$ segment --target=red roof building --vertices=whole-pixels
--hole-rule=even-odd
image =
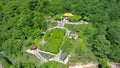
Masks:
[[[30,51],[31,50],[33,50],[37,49],[37,46],[36,45],[33,45],[29,46]]]
[[[108,65],[112,67],[110,68],[120,68],[120,63],[112,62],[108,62]]]

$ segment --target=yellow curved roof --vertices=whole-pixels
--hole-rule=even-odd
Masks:
[[[65,13],[63,16],[69,17],[74,15],[71,13]]]

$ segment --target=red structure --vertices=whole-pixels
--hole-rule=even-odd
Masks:
[[[33,45],[29,46],[30,51],[31,50],[33,50],[37,49],[37,46],[36,45]]]
[[[112,67],[110,68],[120,68],[120,63],[112,62],[108,62],[108,65]]]

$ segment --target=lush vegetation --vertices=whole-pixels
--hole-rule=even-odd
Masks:
[[[68,67],[64,65],[57,62],[48,62],[40,66],[40,68],[66,68]]]
[[[61,19],[63,15],[64,14],[57,14],[52,18],[56,20],[61,20]]]
[[[44,20],[44,16],[50,16],[54,18],[59,19],[61,15],[67,12],[78,15],[75,17],[71,18],[71,21],[77,21],[82,18],[86,21],[88,21],[92,24],[75,26],[73,25],[66,25],[65,27],[69,28],[73,33],[77,33],[79,35],[79,39],[77,40],[72,40],[65,38],[65,42],[62,47],[62,50],[70,54],[71,54],[71,58],[70,62],[80,62],[84,61],[85,62],[90,61],[94,61],[99,63],[104,66],[102,67],[104,68],[108,66],[104,65],[107,62],[111,62],[109,61],[116,62],[120,62],[120,5],[120,0],[0,0],[0,53],[2,52],[6,57],[0,55],[0,61],[5,68],[11,67],[12,68],[18,68],[22,67],[23,68],[27,67],[32,68],[37,67],[35,68],[40,68],[38,60],[32,55],[26,54],[25,51],[28,47],[29,45],[34,44],[38,44],[41,39],[46,36],[49,37],[46,35],[44,36],[40,33],[44,31],[49,27],[47,26],[52,26],[49,21],[48,23]],[[52,52],[56,53],[59,46],[54,46],[54,45],[59,44],[60,44],[65,31],[63,29],[63,33],[57,29],[58,30],[53,31],[53,33],[54,34],[47,39],[46,37],[46,41],[50,40],[50,44],[48,45],[46,44],[47,47],[53,43],[52,40],[56,40],[57,39],[59,41],[54,42],[53,46],[53,47],[58,48],[52,51]],[[50,64],[49,63],[42,67],[45,68],[49,68]],[[14,63],[9,63],[9,61],[5,59],[9,59]],[[58,65],[53,62],[53,68],[55,67],[54,65]],[[60,37],[59,37],[55,35],[59,35],[60,33]],[[52,36],[54,39],[50,39]],[[47,34],[49,35],[49,31]],[[58,33],[54,33],[54,32],[56,32]],[[65,68],[65,66],[62,67]],[[82,16],[80,17],[77,16]]]
[[[67,19],[73,22],[77,22],[81,20],[79,19],[82,19],[82,17],[78,15],[75,15],[70,17]]]
[[[66,30],[65,29],[61,29],[57,28],[50,31],[47,31],[43,38],[45,41],[46,42],[45,45],[41,45],[38,47],[42,50],[54,53],[58,53],[59,52],[59,48],[64,38],[64,36],[66,32]]]
[[[66,48],[65,52],[67,50],[69,50],[69,51],[71,55],[70,63],[71,62],[88,62],[92,61],[96,62],[97,60],[91,48],[92,48],[92,44],[88,43],[92,40],[89,39],[96,33],[96,28],[93,27],[92,24],[88,24],[88,25],[83,24],[81,25],[75,25],[77,26],[73,25],[66,25],[67,28],[69,28],[69,30],[72,30],[72,33],[77,33],[79,37],[77,40],[74,40],[70,39],[72,40],[66,39],[64,44],[66,45],[63,46],[63,50],[65,46]],[[68,47],[66,46],[69,45]]]

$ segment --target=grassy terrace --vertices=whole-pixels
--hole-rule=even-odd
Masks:
[[[59,48],[61,44],[63,39],[66,32],[66,30],[57,28],[50,31],[47,31],[45,35],[44,34],[44,39],[46,42],[46,44],[45,45],[41,45],[38,47],[42,50],[54,53],[57,53],[59,50]]]

